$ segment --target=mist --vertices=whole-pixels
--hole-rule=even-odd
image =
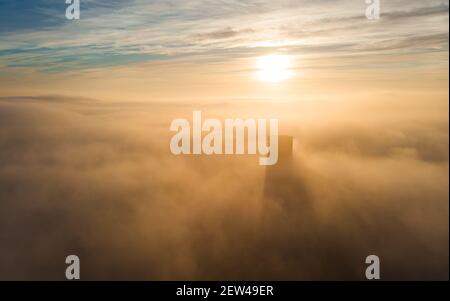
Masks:
[[[135,102],[115,102],[54,96],[0,98],[0,280],[64,280],[65,256],[74,254],[80,257],[82,280],[365,280],[365,257],[374,254],[380,257],[382,280],[448,280],[448,180],[448,98],[436,98],[424,105],[422,100],[351,101],[351,105],[343,106],[337,102],[308,102],[270,103],[170,104]],[[268,116],[279,118],[282,133],[294,137],[293,157],[282,180],[267,183],[267,168],[259,165],[257,156],[173,156],[169,148],[171,120],[178,118],[190,118],[193,110],[201,110],[204,117],[257,118]],[[272,185],[273,194],[266,194],[267,185]]]

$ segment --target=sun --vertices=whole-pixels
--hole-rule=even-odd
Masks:
[[[258,57],[256,65],[258,71],[257,74],[258,78],[264,82],[277,83],[284,81],[292,77],[293,73],[291,69],[292,65],[290,57],[286,55],[267,55],[267,56]]]

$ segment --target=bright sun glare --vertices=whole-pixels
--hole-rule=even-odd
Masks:
[[[285,55],[269,55],[258,58],[256,66],[258,70],[257,74],[259,79],[266,82],[276,83],[284,81],[292,77],[293,73],[290,69],[293,66],[289,57]]]

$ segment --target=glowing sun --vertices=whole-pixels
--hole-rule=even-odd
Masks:
[[[276,83],[284,81],[292,77],[293,73],[290,69],[292,66],[292,64],[289,56],[283,55],[267,55],[267,56],[258,57],[256,66],[258,70],[257,75],[260,80],[267,82]]]

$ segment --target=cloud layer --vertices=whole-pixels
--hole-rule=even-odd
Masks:
[[[239,106],[225,104],[204,106],[137,103],[109,103],[87,99],[65,98],[18,98],[0,100],[0,246],[0,279],[64,279],[65,255],[76,254],[81,257],[83,279],[195,280],[232,279],[285,279],[289,280],[364,279],[365,257],[373,253],[381,257],[383,279],[448,279],[448,118],[446,101],[432,101],[425,109],[420,102],[404,104],[396,101],[389,108],[401,108],[394,115],[384,104],[369,102],[339,109],[333,108],[332,118],[325,111],[298,104],[267,104]],[[256,117],[277,114],[281,119],[283,132],[295,136],[294,160],[278,179],[267,182],[266,170],[257,164],[257,158],[233,158],[173,157],[169,151],[169,124],[172,119],[190,115],[193,109],[202,109],[205,116],[232,116],[236,113]],[[266,194],[264,185],[271,185],[273,194]],[[364,123],[359,117],[365,113]]]

